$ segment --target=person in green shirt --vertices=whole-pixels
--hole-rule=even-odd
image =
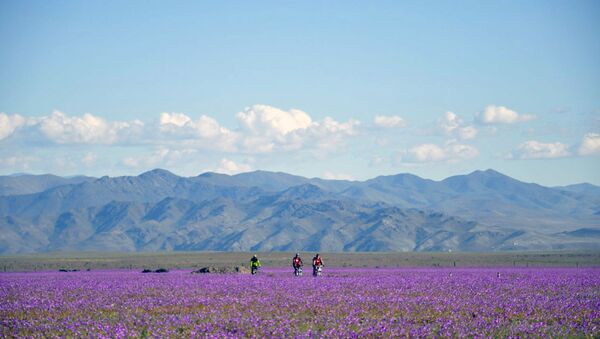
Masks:
[[[260,261],[257,256],[256,254],[250,259],[250,264],[252,276],[258,272],[258,269],[261,265]]]

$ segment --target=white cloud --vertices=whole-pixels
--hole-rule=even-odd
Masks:
[[[535,140],[531,140],[523,143],[519,145],[516,151],[511,154],[510,158],[529,159],[554,158],[564,157],[570,155],[569,148],[568,146],[564,144],[559,142],[551,143],[543,143]]]
[[[588,133],[585,134],[581,143],[578,149],[578,153],[581,155],[585,155],[600,154],[600,134],[596,133]]]
[[[142,134],[144,126],[143,122],[138,120],[128,121],[107,121],[102,118],[89,113],[79,116],[70,116],[62,112],[54,110],[51,115],[38,117],[31,117],[25,118],[18,115],[9,116],[0,112],[0,141],[19,130],[28,131],[25,135],[28,137],[28,141],[32,141],[32,138],[39,137],[46,139],[58,144],[111,144],[135,138]]]
[[[46,116],[39,118],[30,118],[28,124],[39,129],[44,136],[53,141],[59,144],[111,144],[116,142],[123,138],[131,137],[132,135],[139,134],[144,125],[141,121],[137,120],[129,122],[108,122],[102,118],[86,113],[81,117],[73,116],[69,116],[59,111],[54,111],[50,116]]]
[[[0,140],[4,139],[8,137],[14,133],[17,129],[21,127],[26,123],[26,119],[21,116],[17,114],[12,115],[8,115],[4,113],[0,113]]]
[[[399,128],[407,126],[405,121],[402,117],[398,116],[381,116],[379,115],[374,118],[374,124],[379,127],[388,128]]]
[[[266,153],[278,151],[287,151],[304,149],[333,150],[343,145],[344,138],[355,134],[359,122],[351,119],[346,122],[339,122],[329,117],[325,118],[321,121],[315,121],[305,112],[295,109],[287,111],[266,105],[255,105],[236,115],[240,124],[239,136],[241,148],[244,153]]]
[[[557,158],[571,156],[575,155],[584,156],[600,154],[600,134],[594,133],[586,133],[580,143],[570,146],[561,142],[545,143],[533,140],[527,141],[519,145],[516,150],[507,155],[507,159],[536,159]]]
[[[317,133],[327,134],[340,133],[349,135],[353,135],[356,133],[356,129],[360,124],[358,120],[351,119],[344,123],[341,123],[327,116],[322,122],[315,122],[312,127],[313,130],[317,131]]]
[[[472,139],[476,137],[477,133],[477,129],[472,126],[465,126],[464,120],[456,114],[450,111],[445,114],[443,119],[439,121],[439,126],[443,132],[447,135],[463,140]]]
[[[193,123],[192,122],[191,118],[186,115],[182,113],[173,113],[163,112],[160,116],[160,126],[168,128],[169,125],[173,125],[178,127],[182,127],[189,123]]]
[[[313,123],[313,125],[304,132],[297,135],[299,142],[308,147],[327,152],[339,150],[345,145],[345,141],[347,137],[355,135],[357,132],[357,128],[360,124],[358,120],[351,119],[346,122],[342,123],[328,117],[326,117],[323,121]]]
[[[329,171],[325,171],[323,174],[323,179],[330,180],[354,180],[353,176],[348,174],[342,173],[334,173]]]
[[[0,115],[0,137],[5,138],[18,132],[21,137],[20,142],[39,143],[39,138],[52,141],[54,145],[88,144],[141,146],[152,145],[169,149],[171,154],[177,149],[200,149],[228,154],[260,154],[278,152],[305,151],[325,155],[344,147],[348,137],[355,135],[360,124],[357,120],[339,121],[329,117],[315,121],[306,112],[296,109],[284,110],[266,105],[255,105],[237,114],[238,126],[234,131],[224,127],[215,119],[209,116],[203,115],[195,119],[183,113],[163,112],[155,123],[147,127],[140,120],[128,121],[111,121],[89,113],[79,116],[71,116],[59,111],[46,116],[25,118],[18,116]],[[150,156],[132,156],[122,159],[123,164],[133,167],[156,163],[161,155],[157,153]],[[85,161],[90,164],[93,160],[89,158]]]
[[[186,137],[198,137],[206,139],[214,139],[226,135],[231,134],[231,131],[221,126],[214,118],[204,115],[201,116],[197,121],[193,121],[190,117],[182,113],[171,113],[163,112],[160,116],[160,125],[159,127],[162,132],[175,134]]]
[[[240,136],[234,132],[220,125],[217,120],[203,114],[198,120],[194,120],[185,114],[181,113],[172,113],[164,112],[160,114],[159,127],[160,136],[147,136],[156,141],[170,144],[179,147],[183,145],[189,148],[198,148],[222,151],[227,152],[236,152],[237,148],[236,144]]]
[[[271,139],[266,137],[260,136],[245,136],[241,141],[241,148],[245,151],[243,152],[253,154],[268,153],[273,152],[276,146],[275,142]]]
[[[247,172],[251,170],[250,166],[246,164],[239,164],[229,159],[225,158],[222,158],[219,166],[215,171],[215,172],[228,174],[230,175],[245,172]]]
[[[445,151],[440,146],[433,144],[422,144],[412,148],[407,152],[412,155],[412,159],[416,162],[435,162],[445,160],[447,156]]]
[[[525,115],[519,114],[515,111],[508,108],[504,106],[499,106],[489,105],[483,111],[476,114],[477,121],[483,124],[513,124],[513,123],[529,121],[535,119],[535,115]]]
[[[312,119],[306,112],[296,109],[292,109],[286,111],[267,105],[254,105],[236,114],[238,120],[243,128],[256,133],[269,135],[274,134],[285,135],[293,131],[309,128],[312,124]]]
[[[474,147],[469,145],[450,142],[443,146],[429,143],[416,146],[404,152],[403,162],[414,163],[450,162],[455,162],[474,158],[479,155],[479,151]]]
[[[454,161],[472,159],[479,155],[479,151],[474,147],[470,145],[462,144],[455,143],[455,144],[446,145],[445,149],[448,155],[448,161]]]
[[[440,127],[447,133],[451,133],[459,127],[462,121],[455,113],[449,111],[445,114],[444,118],[440,123]]]

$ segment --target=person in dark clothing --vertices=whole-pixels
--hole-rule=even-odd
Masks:
[[[302,270],[303,262],[299,255],[299,253],[296,253],[292,260],[292,266],[294,269],[294,275],[297,276],[298,276],[302,275]]]

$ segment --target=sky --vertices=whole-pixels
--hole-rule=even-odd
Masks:
[[[21,173],[104,176],[134,175],[159,167],[187,177],[210,171],[232,174],[256,170],[280,171],[310,177],[358,180],[405,172],[436,180],[491,168],[523,181],[552,186],[586,182],[600,186],[600,1],[391,1],[363,2],[346,1],[260,2],[234,1],[25,1],[7,0],[0,2],[0,174]]]

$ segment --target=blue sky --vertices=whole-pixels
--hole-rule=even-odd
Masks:
[[[16,172],[101,175],[137,174],[159,166],[181,175],[196,175],[208,170],[229,173],[260,169],[286,172],[312,177],[367,179],[378,175],[408,172],[435,179],[491,167],[521,180],[551,185],[585,182],[600,184],[600,5],[595,1],[479,1],[301,2],[293,3],[121,1],[84,2],[70,1],[2,1],[0,11],[0,174]]]

